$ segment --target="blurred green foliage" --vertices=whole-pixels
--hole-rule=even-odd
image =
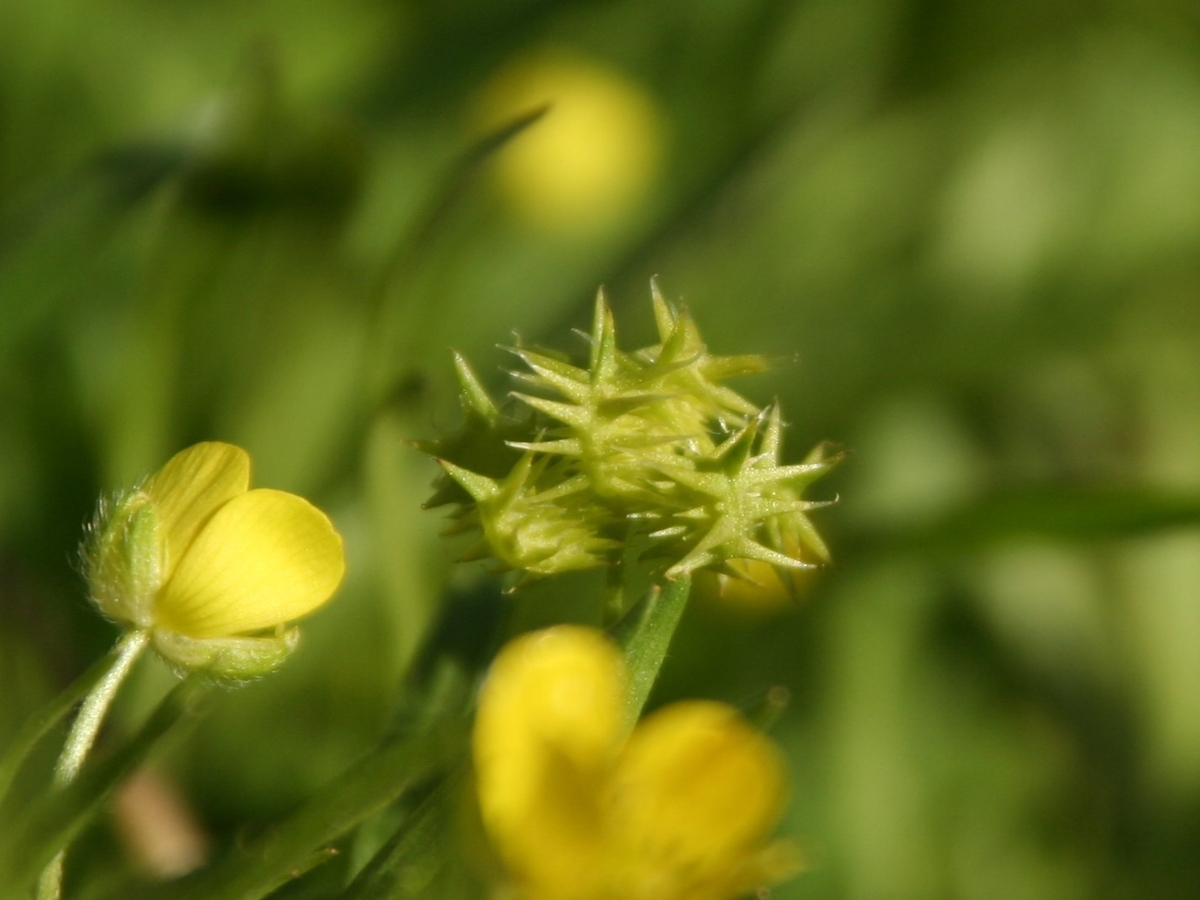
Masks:
[[[790,461],[825,437],[855,454],[833,479],[843,502],[821,520],[836,559],[796,609],[765,620],[705,602],[689,610],[654,700],[710,695],[752,708],[770,686],[785,685],[794,700],[775,731],[788,750],[795,784],[787,830],[809,843],[812,870],[777,892],[780,898],[1191,898],[1200,894],[1200,267],[1200,18],[1193,3],[810,0],[586,2],[582,0],[184,3],[0,3],[0,743],[40,703],[108,648],[114,631],[88,608],[72,558],[98,495],[136,480],[192,440],[231,440],[252,452],[257,483],[306,494],[330,510],[348,540],[350,577],[339,599],[309,623],[297,658],[279,675],[227,696],[163,761],[218,850],[239,842],[341,772],[391,722],[405,672],[448,584],[470,580],[421,504],[435,467],[403,442],[455,424],[451,345],[508,390],[497,341],[566,342],[604,283],[631,347],[651,335],[648,277],[688,303],[716,353],[775,353],[782,364],[738,388],[763,403],[778,394],[793,433]],[[471,105],[499,67],[543,46],[566,47],[639,83],[662,115],[666,157],[652,190],[619,224],[591,233],[557,233],[522,223],[489,180],[490,148],[469,127]],[[113,884],[128,876],[108,824],[87,833],[67,882]],[[112,727],[129,729],[167,689],[166,671],[145,666]],[[509,604],[530,622],[583,615],[546,582]]]

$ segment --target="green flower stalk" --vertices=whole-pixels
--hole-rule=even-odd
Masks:
[[[830,501],[804,500],[804,490],[836,465],[843,456],[820,444],[800,465],[781,462],[783,421],[777,404],[762,409],[724,383],[729,378],[766,370],[768,361],[760,355],[720,356],[710,353],[689,313],[671,306],[652,283],[652,297],[659,343],[629,353],[618,348],[613,315],[602,295],[597,298],[587,366],[577,366],[558,355],[524,347],[512,348],[525,369],[514,374],[522,388],[513,394],[518,412],[507,416],[487,394],[463,358],[455,356],[466,423],[454,437],[417,445],[437,458],[444,472],[427,507],[456,504],[451,532],[478,530],[483,538],[467,557],[495,559],[497,566],[535,577],[576,569],[619,564],[628,546],[637,546],[663,577],[675,580],[707,567],[738,576],[730,561],[757,560],[784,569],[809,568],[828,561],[829,553],[808,515]]]

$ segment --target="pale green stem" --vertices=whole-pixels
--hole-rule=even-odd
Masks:
[[[56,788],[64,787],[75,779],[94,743],[101,725],[115,694],[148,643],[149,633],[145,630],[135,630],[126,633],[117,644],[111,668],[85,698],[67,736],[64,747],[55,766],[54,781]],[[55,856],[42,872],[38,885],[37,900],[60,900],[65,849]]]
[[[613,561],[607,569],[602,620],[603,627],[607,629],[615,628],[633,604],[650,586],[645,568],[638,561],[650,545],[643,531],[635,526],[628,526],[626,531],[619,560]]]
[[[623,563],[612,565],[606,570],[606,578],[602,619],[604,627],[611,628],[618,623],[626,610],[625,575],[628,567]]]
[[[636,723],[656,681],[688,601],[692,580],[686,576],[652,589],[622,620],[611,632],[622,649],[625,659],[629,684],[626,702],[626,719],[629,730]]]
[[[75,681],[28,719],[22,726],[16,737],[0,761],[0,804],[4,798],[27,758],[44,735],[70,713],[105,674],[112,663],[111,655],[107,658],[101,658]]]

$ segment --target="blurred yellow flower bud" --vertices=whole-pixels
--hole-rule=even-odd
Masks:
[[[695,573],[693,586],[697,596],[751,616],[769,616],[795,610],[822,573],[818,565],[807,568],[795,568],[783,569],[755,559],[732,559],[725,562],[724,570],[702,569]],[[798,542],[786,537],[782,541],[782,552],[797,559],[809,561],[814,554]]]
[[[644,195],[659,169],[663,142],[662,115],[646,92],[635,83],[611,69],[566,53],[549,53],[516,62],[501,71],[484,90],[476,105],[475,118],[481,130],[494,131],[522,115],[547,106],[547,114],[501,149],[495,164],[498,190],[520,217],[552,231],[586,232],[605,227],[626,214]]]
[[[518,638],[503,649],[493,665],[480,698],[473,743],[479,801],[484,825],[521,898],[532,900],[730,900],[788,876],[798,867],[796,849],[787,841],[767,842],[781,812],[785,790],[784,764],[776,747],[729,706],[709,701],[678,702],[662,708],[637,725],[626,741],[620,707],[626,687],[621,654],[600,632],[577,626],[559,626]]]
[[[124,625],[149,631],[156,650],[178,669],[204,671],[216,677],[234,680],[255,677],[278,666],[296,645],[296,630],[283,627],[326,603],[345,574],[342,541],[326,515],[301,497],[272,489],[249,489],[250,459],[243,449],[216,441],[196,444],[175,455],[150,481],[102,507],[83,551],[90,596],[103,614]]]

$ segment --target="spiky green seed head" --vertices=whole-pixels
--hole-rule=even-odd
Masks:
[[[804,489],[839,463],[841,456],[822,444],[800,465],[781,462],[783,423],[777,404],[763,410],[724,383],[728,378],[765,370],[767,359],[757,355],[719,356],[709,352],[689,312],[672,307],[652,284],[653,305],[659,343],[630,352],[619,350],[613,315],[602,294],[597,297],[587,366],[577,365],[556,353],[518,346],[511,350],[525,367],[514,375],[522,387],[511,395],[523,414],[504,415],[460,356],[455,357],[465,418],[462,430],[451,438],[417,445],[438,457],[444,473],[428,506],[457,502],[455,531],[480,530],[484,540],[476,555],[490,555],[502,565],[537,575],[618,563],[626,541],[645,543],[666,578],[682,577],[704,567],[727,569],[730,560],[751,559],[784,568],[810,567],[830,556],[807,514],[826,503],[805,500]]]

